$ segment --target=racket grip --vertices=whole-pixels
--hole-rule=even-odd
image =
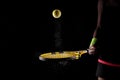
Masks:
[[[97,38],[93,37],[91,41],[90,46],[96,45],[95,44],[97,40]]]

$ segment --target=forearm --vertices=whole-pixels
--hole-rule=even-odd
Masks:
[[[97,8],[98,12],[97,21],[97,25],[95,30],[93,34],[93,39],[94,37],[97,38],[98,36],[100,31],[99,31],[101,27],[101,19],[103,8],[103,0],[98,0],[98,4]]]
[[[101,17],[103,9],[103,0],[98,0],[98,4],[97,8],[98,12],[97,25],[97,27],[99,27],[101,23]]]

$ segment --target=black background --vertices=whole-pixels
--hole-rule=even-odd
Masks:
[[[33,70],[37,71],[39,73],[40,71],[44,78],[47,78],[47,76],[51,76],[48,78],[53,79],[59,79],[63,80],[68,79],[75,79],[92,80],[96,78],[95,75],[96,66],[97,62],[96,56],[83,55],[83,56],[81,59],[73,61],[68,60],[64,60],[68,62],[66,63],[68,64],[64,65],[59,64],[59,61],[51,61],[45,62],[39,61],[38,56],[43,53],[53,51],[55,51],[54,42],[54,28],[56,27],[58,27],[54,25],[55,20],[54,19],[51,15],[53,9],[58,8],[62,11],[62,15],[60,21],[61,21],[63,44],[64,50],[78,50],[87,49],[91,40],[93,32],[96,26],[97,16],[97,3],[93,1],[94,2],[87,1],[83,1],[79,2],[75,0],[76,1],[72,1],[66,2],[62,1],[56,2],[58,1],[53,1],[53,3],[50,1],[47,2],[45,6],[46,6],[43,10],[42,6],[41,8],[37,8],[40,6],[34,6],[37,7],[32,10],[37,14],[37,15],[33,17],[34,21],[33,23],[34,29],[33,37],[35,40],[33,45],[35,45],[34,48],[33,54],[36,52],[33,59],[32,64],[37,65]],[[47,16],[42,16],[45,15]],[[41,65],[42,63],[42,67]]]
[[[18,66],[19,67],[25,68],[25,72],[24,70],[23,73],[26,72],[32,76],[29,77],[38,78],[42,78],[47,79],[47,78],[60,80],[69,79],[73,79],[94,80],[95,78],[95,73],[97,61],[96,56],[83,55],[83,57],[78,60],[73,60],[75,61],[69,60],[65,60],[61,62],[68,63],[66,65],[62,64],[58,64],[60,63],[60,61],[49,61],[43,62],[38,59],[39,55],[46,52],[55,51],[54,42],[54,30],[56,26],[54,25],[55,21],[51,14],[53,9],[57,8],[61,10],[62,11],[62,15],[59,21],[61,21],[63,44],[64,47],[63,50],[78,50],[87,49],[91,40],[94,29],[96,27],[97,15],[97,1],[90,2],[89,0],[85,1],[79,1],[79,2],[76,0],[67,2],[60,0],[51,0],[53,1],[49,0],[48,1],[44,1],[40,2],[36,1],[30,2],[22,2],[20,5],[18,2],[15,4],[6,4],[6,6],[3,6],[3,11],[1,10],[2,14],[3,13],[0,17],[0,30],[1,40],[0,44],[1,52],[3,53],[2,57],[3,59],[2,60],[3,64],[14,65]]]

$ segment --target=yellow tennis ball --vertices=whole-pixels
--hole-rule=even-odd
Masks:
[[[55,9],[54,11],[53,9],[52,16],[55,18],[60,18],[61,16],[61,11],[59,9]]]

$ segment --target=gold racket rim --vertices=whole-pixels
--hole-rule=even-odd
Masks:
[[[40,60],[49,59],[60,59],[69,58],[73,58],[80,59],[78,58],[82,56],[80,55],[87,53],[87,50],[81,50],[79,51],[64,51],[61,53],[62,52],[57,52],[51,53],[53,52],[45,53],[41,54],[39,57]]]

